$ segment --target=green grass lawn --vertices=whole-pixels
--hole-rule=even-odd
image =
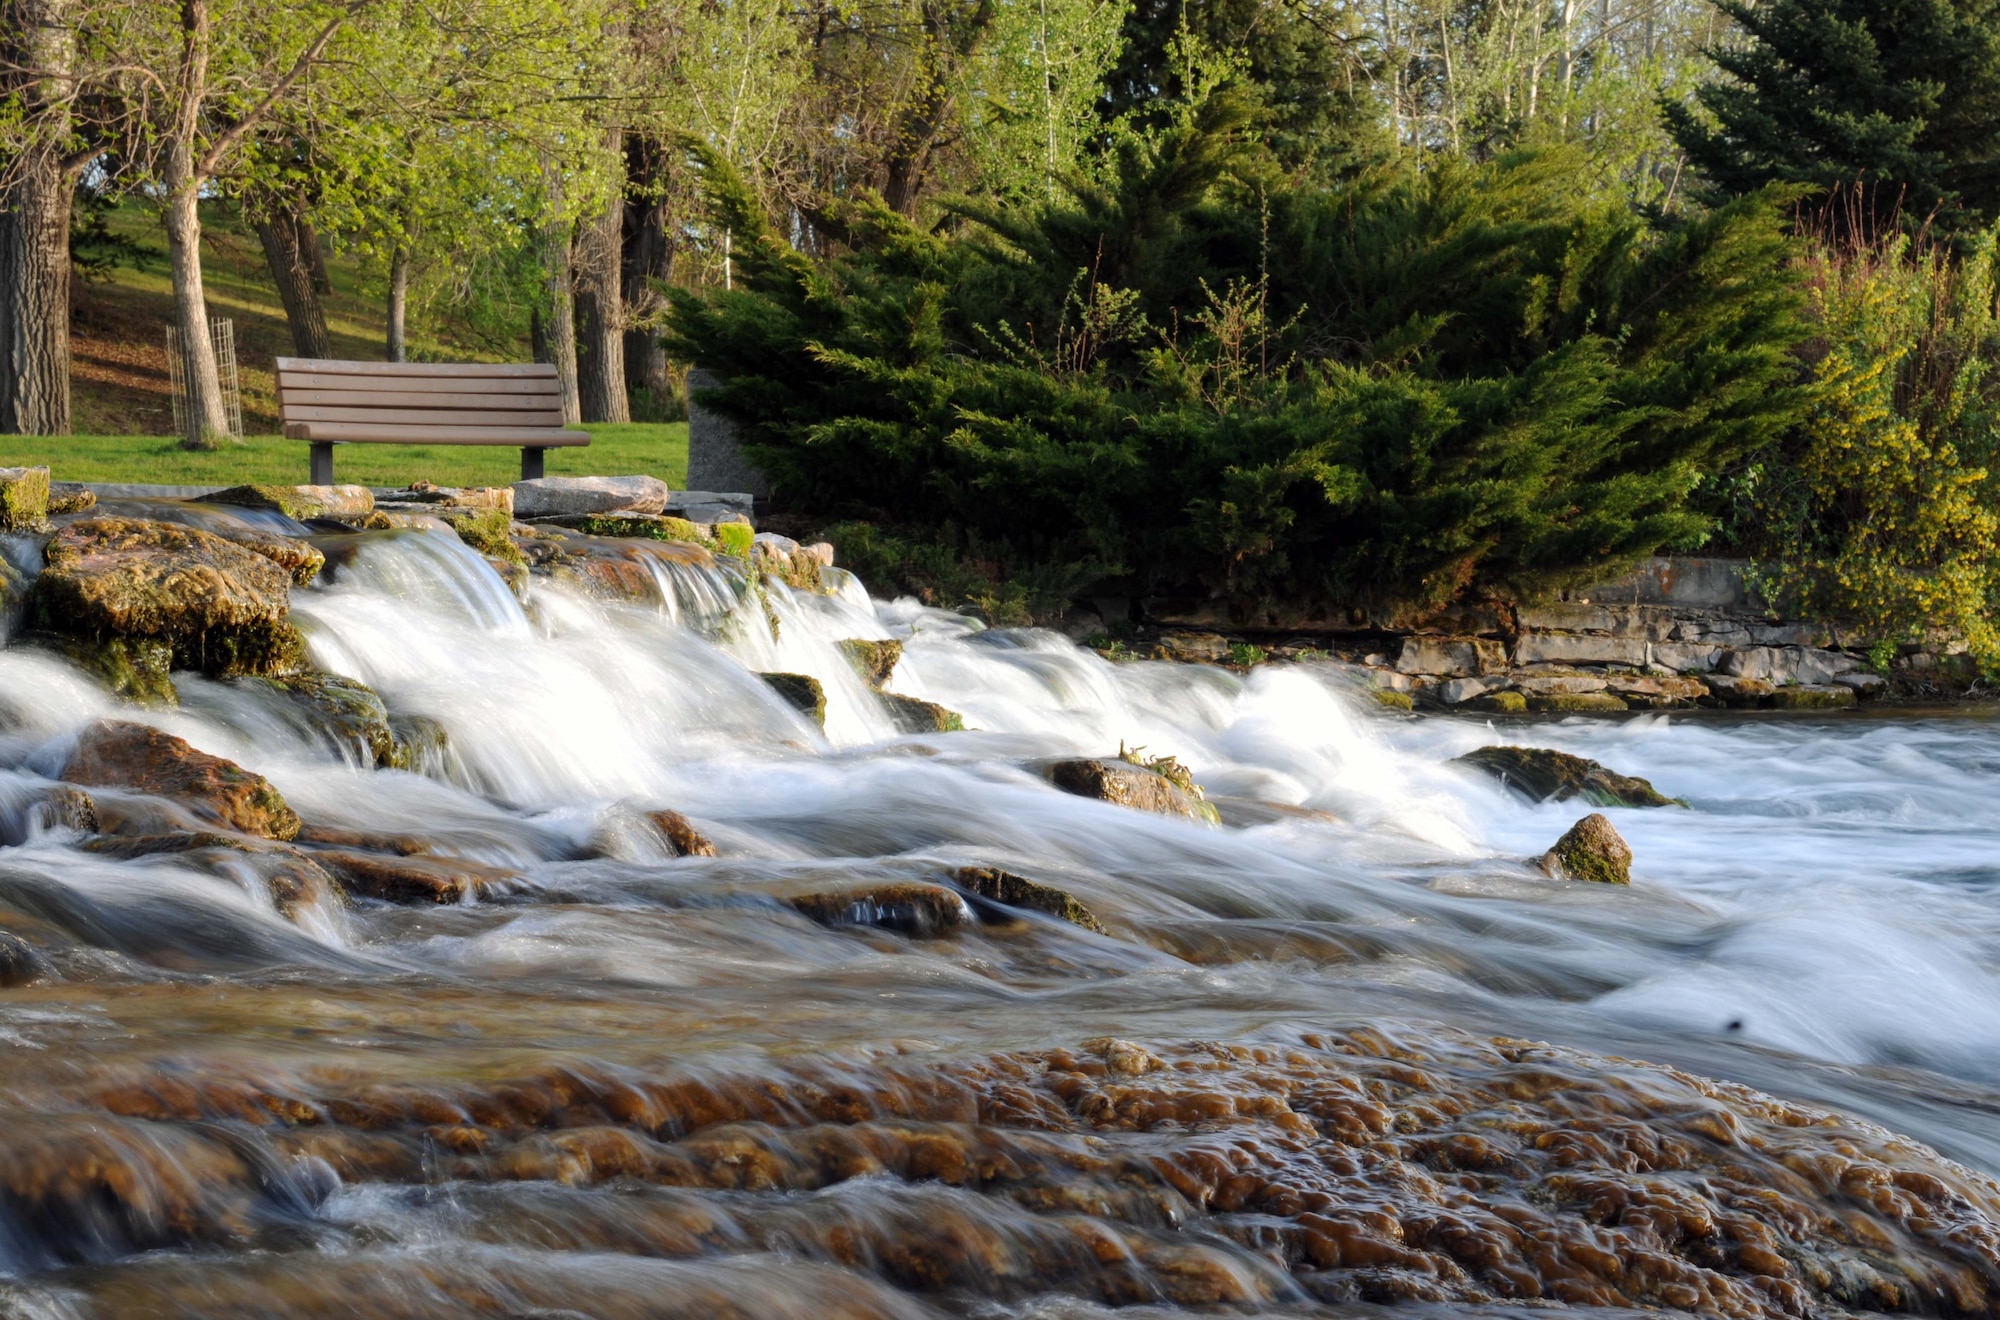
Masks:
[[[54,480],[216,486],[255,483],[302,484],[308,480],[308,443],[261,435],[210,453],[185,451],[174,437],[127,435],[36,437],[0,435],[0,466],[47,465]],[[345,444],[334,447],[336,481],[373,486],[405,486],[419,478],[444,486],[505,486],[519,478],[520,454],[518,448]],[[545,467],[549,476],[652,474],[679,490],[687,471],[688,436],[686,423],[585,426],[593,441],[588,447],[547,450]]]

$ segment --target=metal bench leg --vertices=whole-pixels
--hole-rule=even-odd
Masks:
[[[334,485],[333,446],[332,442],[312,442],[310,460],[310,485]]]
[[[522,451],[521,480],[532,480],[541,479],[545,473],[544,459],[546,451],[544,447],[524,447]]]

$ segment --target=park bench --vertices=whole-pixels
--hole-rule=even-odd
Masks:
[[[284,436],[311,443],[310,478],[313,485],[332,485],[334,443],[519,446],[522,452],[522,480],[543,477],[545,449],[588,445],[588,434],[565,429],[560,382],[551,364],[406,364],[279,357],[277,361],[277,388]]]

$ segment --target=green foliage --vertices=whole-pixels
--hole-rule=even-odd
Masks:
[[[707,401],[733,418],[786,501],[827,514],[874,519],[1023,573],[1132,574],[1144,590],[1172,585],[1242,598],[1320,592],[1342,599],[1440,600],[1486,587],[1526,588],[1604,572],[1661,545],[1698,538],[1707,524],[1686,502],[1699,476],[1771,441],[1802,407],[1788,350],[1800,335],[1778,195],[1759,195],[1661,230],[1572,186],[1580,155],[1568,148],[1416,172],[1389,166],[1322,187],[1271,189],[1269,154],[1245,139],[1252,108],[1223,94],[1185,124],[1119,144],[1109,184],[1075,179],[1052,201],[957,208],[970,225],[963,236],[922,231],[867,200],[841,211],[851,253],[813,261],[767,228],[746,190],[710,161],[718,209],[736,229],[742,287],[680,298],[672,319],[672,350],[715,369],[726,383]]]
[[[1946,226],[1979,225],[2000,216],[2000,0],[1721,0],[1718,6],[1740,25],[1750,40],[1714,53],[1728,80],[1704,84],[1695,97],[1703,114],[1684,104],[1667,107],[1672,130],[1692,161],[1724,195],[1752,190],[1776,181],[1803,183],[1830,190],[1865,183],[1869,199],[1867,222],[1878,226],[1896,213],[1920,222],[1935,213]]]
[[[1854,619],[1886,643],[1923,642],[1941,635],[1963,637],[1984,668],[2000,667],[2000,634],[1992,622],[2000,603],[2000,316],[1996,316],[1995,236],[1980,235],[1962,260],[1900,238],[1866,246],[1819,244],[1805,265],[1815,329],[1808,360],[1818,390],[1802,424],[1749,468],[1745,478],[1761,535],[1747,547],[1773,563],[1771,588],[1782,598],[1816,614]]]

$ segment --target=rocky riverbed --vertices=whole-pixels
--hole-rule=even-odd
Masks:
[[[1110,662],[1058,636],[870,598],[831,556],[636,478],[490,489],[239,488],[200,500],[90,499],[32,472],[7,482],[0,734],[0,1313],[30,1316],[849,1316],[1344,1313],[1357,1306],[1650,1307],[1732,1316],[2000,1312],[2000,1045],[1995,1018],[1991,732],[1977,721],[1676,723],[1669,715],[1529,725],[1383,711],[1373,693],[1489,652],[1476,631],[1413,639],[1410,664]],[[1619,659],[1524,659],[1515,634],[1508,674],[1556,663],[1625,682]]]

